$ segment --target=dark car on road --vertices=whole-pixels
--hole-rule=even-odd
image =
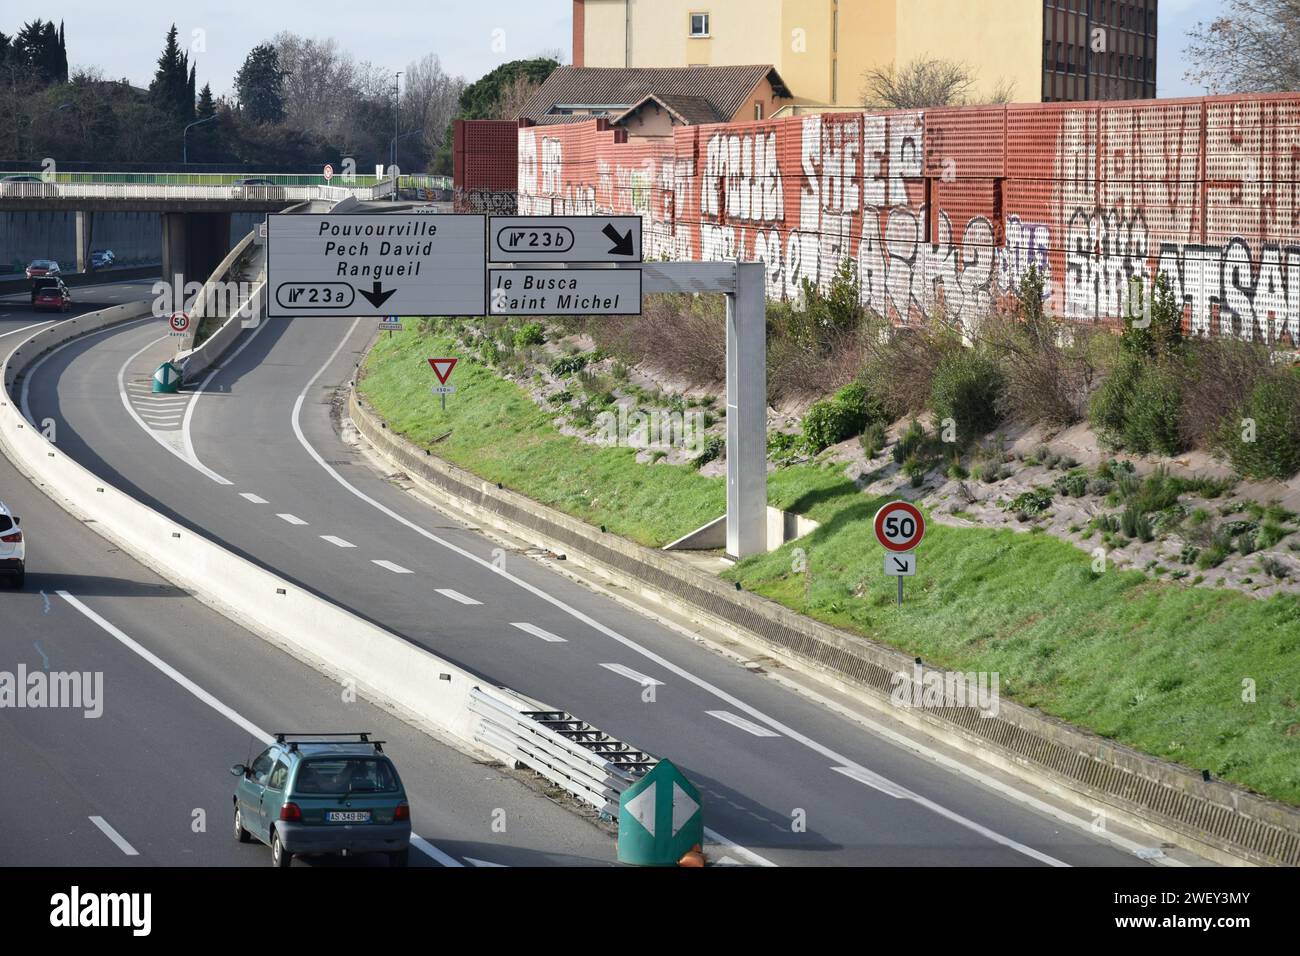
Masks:
[[[386,854],[392,866],[407,866],[411,833],[410,806],[396,767],[369,733],[327,734],[276,733],[272,744],[249,765],[235,764],[230,772],[238,778],[233,797],[233,834],[241,844],[256,839],[270,846],[272,866],[289,867],[295,855],[326,854]]]

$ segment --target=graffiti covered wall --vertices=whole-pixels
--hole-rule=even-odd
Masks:
[[[838,113],[734,125],[679,127],[671,139],[630,141],[601,121],[519,129],[517,159],[519,214],[641,214],[648,258],[740,259],[765,263],[769,296],[793,297],[805,279],[825,285],[846,257],[856,264],[862,304],[902,324],[939,308],[957,318],[975,318],[1034,265],[1046,273],[1053,311],[1074,321],[1120,317],[1134,277],[1148,283],[1162,272],[1183,304],[1191,332],[1300,344],[1300,95],[1279,95],[1101,104],[950,108],[922,112]]]

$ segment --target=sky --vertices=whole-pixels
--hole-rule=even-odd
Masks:
[[[397,71],[431,51],[439,55],[446,71],[474,80],[503,62],[558,50],[564,63],[571,58],[571,0],[387,0],[373,5],[329,0],[265,0],[259,3],[246,0],[185,0],[127,0],[127,4],[84,1],[70,4],[43,4],[20,11],[12,5],[0,18],[0,31],[13,34],[23,21],[37,16],[65,20],[70,66],[97,65],[108,79],[127,78],[137,85],[148,86],[168,28],[174,21],[197,69],[199,88],[209,81],[215,94],[229,93],[234,75],[251,47],[284,29],[310,36],[332,36],[353,56]],[[1200,95],[1203,91],[1183,81],[1185,34],[1198,20],[1211,21],[1228,0],[1161,0],[1159,17],[1158,96]],[[1001,0],[967,0],[973,3],[997,3]]]

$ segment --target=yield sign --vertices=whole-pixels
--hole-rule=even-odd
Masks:
[[[703,840],[703,824],[699,792],[670,761],[661,760],[649,773],[624,793],[621,800],[618,842],[618,856],[621,862],[643,865],[672,866]]]
[[[440,383],[445,385],[453,370],[458,361],[458,358],[428,358],[428,362],[432,368]]]

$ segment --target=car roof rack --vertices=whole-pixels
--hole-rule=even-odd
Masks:
[[[357,743],[372,744],[376,752],[383,753],[383,745],[386,741],[369,739],[373,732],[328,732],[324,733],[310,732],[277,732],[273,735],[276,742],[281,744],[288,743],[290,752],[297,752],[299,743],[325,743],[331,741],[315,740],[287,740],[287,738],[329,738],[352,737],[358,738]]]

